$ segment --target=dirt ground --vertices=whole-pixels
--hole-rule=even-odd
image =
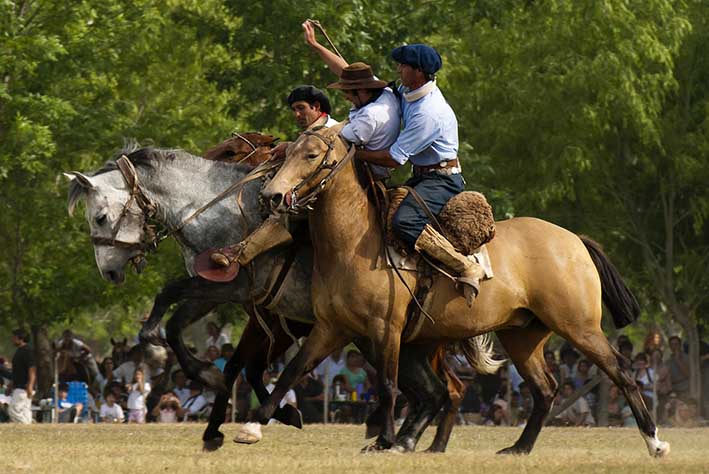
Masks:
[[[498,456],[494,452],[513,443],[521,432],[520,428],[465,426],[455,428],[447,454],[418,453],[405,455],[388,453],[362,455],[358,452],[365,444],[363,427],[350,425],[308,425],[302,431],[282,426],[264,427],[264,440],[256,445],[237,445],[231,441],[239,425],[225,425],[226,442],[222,449],[214,453],[202,453],[201,434],[205,426],[200,424],[158,425],[111,425],[107,424],[23,426],[4,424],[0,426],[0,461],[3,473],[45,473],[62,474],[95,473],[107,474],[138,473],[230,473],[342,473],[473,473],[614,473],[709,473],[709,429],[660,429],[660,438],[671,443],[671,454],[665,459],[654,459],[649,456],[639,433],[635,429],[573,428],[544,428],[533,452],[530,456]],[[418,446],[423,451],[430,442],[433,434],[430,429]]]

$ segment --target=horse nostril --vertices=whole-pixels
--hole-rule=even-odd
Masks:
[[[270,204],[272,209],[275,209],[280,206],[283,200],[283,196],[281,193],[277,193],[273,195],[272,195],[270,199]]]

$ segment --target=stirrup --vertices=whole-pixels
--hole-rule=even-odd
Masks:
[[[210,255],[210,260],[215,264],[222,267],[229,267],[233,260],[231,260],[228,256],[218,250]]]

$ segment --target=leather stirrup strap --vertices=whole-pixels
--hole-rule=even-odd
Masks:
[[[411,195],[426,214],[429,219],[432,226],[447,239],[446,233],[445,232],[437,218],[433,213],[428,205],[425,201],[420,195],[413,187],[409,186],[403,186],[403,188],[407,189]]]

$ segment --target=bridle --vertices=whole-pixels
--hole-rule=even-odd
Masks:
[[[138,250],[138,254],[129,260],[139,272],[144,265],[144,258],[145,252],[155,250],[159,241],[153,227],[147,223],[156,213],[157,207],[154,203],[145,193],[140,185],[136,171],[132,163],[126,155],[122,155],[116,161],[119,171],[130,189],[130,195],[122,209],[118,219],[112,229],[110,238],[91,235],[91,240],[94,245],[112,246],[128,250]],[[124,219],[130,211],[133,201],[137,204],[144,218],[143,226],[142,239],[136,242],[129,242],[117,239],[118,234]]]
[[[334,149],[337,138],[344,141],[338,134],[331,142],[317,132],[319,129],[304,131],[303,135],[316,137],[320,140],[328,147],[322,159],[314,171],[309,174],[305,179],[292,188],[285,199],[287,212],[297,214],[305,210],[313,210],[312,204],[316,201],[318,196],[335,176],[354,156],[356,148],[353,143],[344,158],[340,161],[334,160],[331,162],[327,161]],[[324,170],[329,170],[329,173],[323,178],[305,194],[301,196],[298,195],[299,191],[317,179],[317,176]]]
[[[269,161],[262,163],[241,179],[231,185],[203,206],[196,210],[173,229],[166,229],[156,234],[154,226],[148,223],[154,217],[158,209],[156,204],[147,196],[139,182],[138,176],[134,166],[126,155],[122,155],[116,161],[117,166],[123,178],[130,189],[130,196],[124,205],[117,221],[112,230],[110,238],[91,235],[91,240],[94,245],[112,246],[128,250],[138,251],[138,254],[131,258],[131,262],[139,273],[145,265],[145,254],[156,250],[159,244],[164,240],[182,230],[186,225],[212,206],[248,183],[264,177],[280,166],[281,162]],[[123,220],[128,213],[133,202],[137,204],[144,218],[143,226],[142,239],[136,242],[129,242],[117,239]],[[249,140],[235,132],[235,134],[255,149],[240,162],[252,155],[257,149]]]

